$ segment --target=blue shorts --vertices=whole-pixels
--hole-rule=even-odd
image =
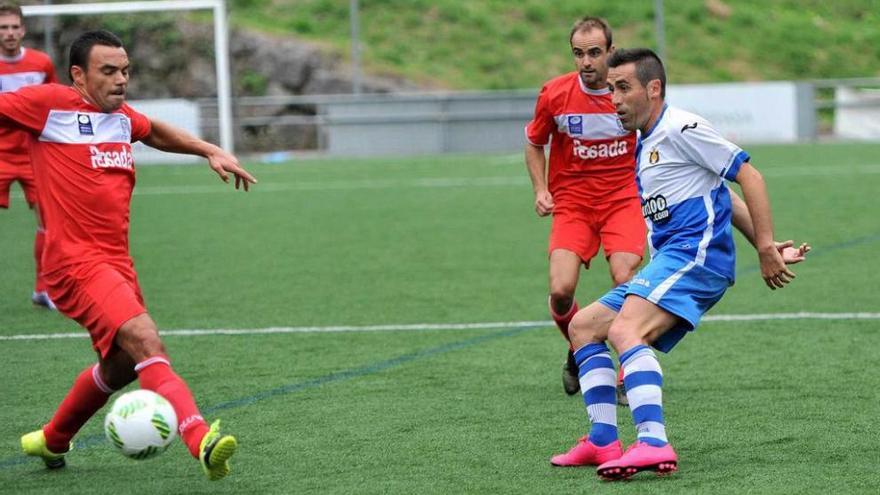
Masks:
[[[679,317],[679,322],[655,341],[652,346],[663,352],[668,352],[683,338],[686,333],[696,328],[702,316],[719,301],[731,283],[726,277],[680,257],[663,253],[659,253],[628,282],[616,287],[600,298],[599,302],[616,312],[620,311],[626,297],[631,294],[642,298]]]

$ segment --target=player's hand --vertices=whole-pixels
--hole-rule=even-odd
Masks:
[[[552,195],[546,190],[540,190],[535,195],[535,209],[538,215],[542,217],[546,216],[552,213],[555,206]]]
[[[209,165],[225,183],[229,183],[229,172],[235,176],[235,188],[239,190],[242,186],[245,191],[249,191],[249,184],[257,184],[257,180],[248,172],[240,166],[237,158],[233,155],[219,148],[216,151],[208,156]]]
[[[794,279],[796,275],[788,269],[781,252],[775,244],[766,249],[761,249],[758,251],[760,262],[762,277],[767,285],[772,290],[783,287]]]
[[[786,265],[800,263],[806,259],[806,254],[812,249],[807,243],[803,243],[797,248],[793,247],[794,244],[792,240],[789,240],[784,242],[776,242],[776,248],[782,256],[783,260]]]

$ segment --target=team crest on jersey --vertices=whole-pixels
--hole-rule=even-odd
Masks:
[[[659,161],[660,157],[659,151],[655,148],[649,151],[649,163],[652,165],[656,164]]]
[[[567,117],[567,122],[570,135],[578,135],[583,134],[583,117],[579,115],[571,115]]]
[[[131,127],[129,119],[125,115],[119,114],[120,125],[124,140],[131,141]]]
[[[77,121],[80,135],[94,136],[94,131],[91,120],[89,115],[85,114],[77,114]]]

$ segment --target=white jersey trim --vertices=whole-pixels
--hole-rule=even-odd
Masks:
[[[543,147],[550,143],[548,139],[548,143],[542,144],[535,143],[530,140],[528,134],[528,124],[524,129],[525,138],[527,142],[528,143],[534,146],[539,147]]]
[[[714,234],[714,224],[715,216],[714,205],[710,194],[703,195],[703,201],[707,214],[707,226],[698,247],[698,251],[695,260],[698,265],[703,266],[705,262],[707,252],[707,248]]]
[[[610,89],[607,86],[601,89],[593,89],[588,87],[584,84],[583,80],[578,73],[577,78],[578,82],[581,89],[585,94],[597,96],[605,95],[610,93]]]
[[[0,92],[13,92],[23,87],[41,84],[46,80],[47,75],[45,72],[37,71],[25,71],[27,72],[22,72],[7,74],[0,74]]]
[[[131,143],[131,122],[128,116],[122,113],[106,113],[79,111],[71,111],[51,110],[39,139],[40,141],[64,144],[78,144]]]
[[[626,131],[621,125],[618,116],[612,113],[598,113],[596,114],[562,114],[554,116],[555,121],[559,132],[566,134],[572,138],[593,140],[618,138],[629,135],[629,131]]]
[[[26,51],[26,47],[21,47],[19,54],[9,57],[11,56],[0,55],[0,61],[8,63],[14,63],[19,62],[24,59]]]
[[[688,263],[666,279],[659,285],[648,295],[647,300],[656,304],[681,277],[695,266],[703,266],[705,262],[707,252],[707,248],[713,236],[715,214],[711,194],[702,196],[704,205],[707,211],[707,224],[700,242],[698,246],[698,250],[694,260]]]

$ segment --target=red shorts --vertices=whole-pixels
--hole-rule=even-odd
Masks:
[[[632,253],[640,256],[644,255],[647,233],[639,199],[631,198],[608,203],[597,208],[574,204],[556,205],[553,214],[548,253],[558,249],[565,249],[576,253],[587,267],[592,258],[598,253],[600,245],[604,247],[606,259],[616,252]]]
[[[37,203],[37,196],[33,168],[29,165],[10,165],[6,163],[0,163],[0,208],[9,208],[9,194],[12,183],[19,182],[24,192],[27,203],[32,207]]]
[[[116,333],[122,324],[134,317],[147,312],[144,301],[137,279],[133,264],[118,262],[100,262],[80,265],[45,274],[49,296],[63,314],[75,320],[89,332],[94,349],[103,357],[107,356],[113,346]]]

